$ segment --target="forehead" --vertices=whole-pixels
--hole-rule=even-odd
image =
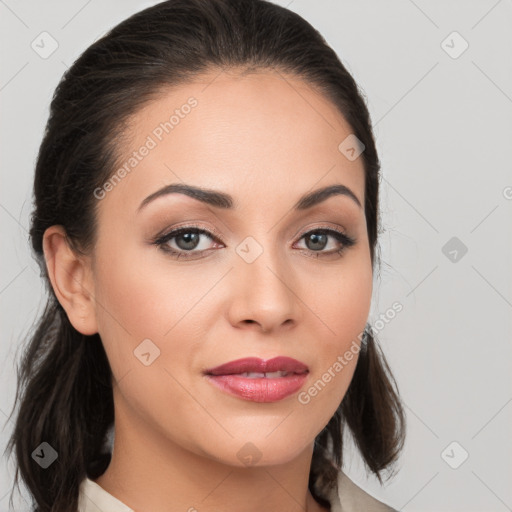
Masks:
[[[271,203],[281,195],[294,198],[317,186],[339,183],[348,186],[364,205],[364,170],[362,158],[351,161],[338,148],[353,131],[339,111],[331,102],[300,79],[280,72],[268,71],[249,74],[216,70],[200,76],[185,84],[162,90],[158,97],[147,104],[129,119],[129,143],[119,147],[119,158],[126,171],[113,192],[106,199],[137,207],[144,197],[165,184],[184,182],[212,189],[221,189],[234,195],[244,194],[242,201],[252,199]]]

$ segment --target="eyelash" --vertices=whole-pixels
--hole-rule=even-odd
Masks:
[[[182,234],[187,233],[203,234],[215,241],[218,241],[213,234],[199,226],[191,225],[176,229],[155,239],[152,243],[175,259],[197,259],[196,255],[208,251],[209,249],[201,251],[185,251],[183,250],[179,251],[169,248],[166,243]],[[335,238],[338,242],[342,243],[341,249],[327,252],[302,249],[301,250],[315,254],[317,258],[325,256],[331,256],[336,253],[341,256],[344,251],[355,244],[358,241],[354,238],[350,237],[341,231],[331,228],[318,228],[302,233],[300,240],[313,233],[326,234]]]

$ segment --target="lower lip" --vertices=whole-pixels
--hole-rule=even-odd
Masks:
[[[207,379],[214,385],[229,394],[236,396],[245,400],[263,403],[279,401],[297,392],[303,385],[307,378],[308,373],[302,374],[295,374],[284,377],[272,378],[249,378],[234,374],[230,375],[218,375],[220,376],[207,375]]]

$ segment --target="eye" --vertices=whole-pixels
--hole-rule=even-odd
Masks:
[[[189,258],[193,256],[186,253],[198,254],[206,251],[209,247],[200,247],[201,243],[201,237],[216,241],[216,238],[208,231],[196,226],[186,226],[172,231],[160,237],[156,240],[153,243],[172,256],[178,258]],[[171,247],[171,240],[174,245],[176,247]]]
[[[300,240],[304,239],[306,245],[306,249],[316,257],[327,256],[334,254],[340,255],[348,248],[352,246],[356,243],[356,240],[342,232],[331,228],[320,228],[306,232],[301,236]],[[335,239],[334,246],[336,246],[329,251],[324,251],[324,250],[328,244],[329,237]]]
[[[220,243],[217,237],[208,231],[198,226],[185,226],[170,232],[157,238],[153,243],[176,259],[181,258],[196,258],[209,249],[208,242],[204,242],[201,248],[202,241],[201,238],[213,240]],[[301,248],[315,257],[328,256],[335,254],[341,255],[347,249],[355,244],[356,240],[342,232],[331,228],[319,228],[305,233],[300,237],[299,241],[304,240],[307,248]],[[334,248],[328,251],[325,251],[330,238],[334,240]]]

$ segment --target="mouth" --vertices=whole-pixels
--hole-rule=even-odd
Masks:
[[[242,399],[257,402],[273,402],[281,400],[297,392],[304,385],[310,370],[304,363],[288,357],[277,357],[266,361],[258,358],[247,358],[234,361],[204,371],[206,379],[217,388],[224,392]]]

